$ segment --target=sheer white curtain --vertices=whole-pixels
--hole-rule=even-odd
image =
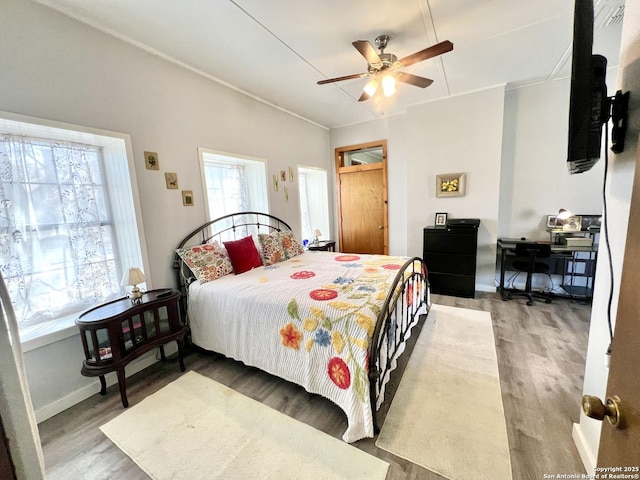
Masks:
[[[322,233],[321,239],[328,240],[330,236],[327,174],[326,170],[320,169],[299,167],[298,171],[300,196],[300,204],[302,231],[302,238],[311,241],[315,236],[313,232],[317,229]]]
[[[210,219],[214,219],[227,214],[249,210],[249,196],[245,171],[243,164],[233,163],[225,163],[216,161],[204,160],[204,168],[209,214]]]
[[[21,328],[27,326],[49,321],[80,311],[96,303],[119,295],[118,266],[114,257],[114,242],[106,188],[103,181],[100,148],[76,143],[60,142],[3,134],[0,138],[0,270],[5,279]]]

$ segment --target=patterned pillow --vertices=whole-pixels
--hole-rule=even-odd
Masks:
[[[292,232],[286,231],[284,232],[280,232],[279,235],[282,246],[287,260],[301,254],[304,252],[303,248],[297,240]]]
[[[286,260],[286,256],[279,236],[276,232],[269,234],[259,234],[258,237],[260,243],[264,265],[267,266]]]
[[[190,268],[198,280],[202,283],[208,282],[229,274],[233,272],[233,268],[228,255],[226,251],[218,245],[210,244],[204,244],[176,250],[178,254]]]

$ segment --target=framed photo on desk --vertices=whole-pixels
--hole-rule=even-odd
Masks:
[[[579,232],[581,230],[582,220],[582,216],[575,215],[570,217],[565,220],[562,226],[563,231],[575,232]]]

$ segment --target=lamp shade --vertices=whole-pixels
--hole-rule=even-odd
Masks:
[[[374,95],[377,89],[378,83],[376,79],[374,78],[366,84],[363,90],[366,93],[370,96]]]
[[[557,218],[561,220],[565,220],[571,216],[572,216],[571,212],[568,211],[562,208],[560,208],[557,215]]]
[[[145,277],[143,273],[139,268],[135,267],[131,267],[126,269],[122,278],[121,283],[122,286],[134,286],[145,282]]]
[[[388,97],[394,94],[396,90],[396,78],[392,75],[385,75],[382,80],[383,92],[385,97]]]

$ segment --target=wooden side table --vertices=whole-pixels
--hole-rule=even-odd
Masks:
[[[316,243],[309,243],[307,246],[308,250],[317,251],[330,251],[335,252],[335,246],[336,242],[332,240],[325,241],[319,241]]]
[[[126,394],[125,367],[130,361],[159,346],[163,361],[165,357],[163,345],[171,341],[177,341],[179,362],[181,371],[185,371],[183,356],[184,337],[186,333],[186,328],[180,317],[179,307],[180,291],[169,289],[145,291],[139,303],[134,303],[126,297],[97,306],[83,313],[76,321],[79,328],[85,356],[81,372],[83,376],[99,376],[101,385],[100,395],[106,395],[106,383],[104,375],[109,372],[116,371],[123,407],[129,407]]]

